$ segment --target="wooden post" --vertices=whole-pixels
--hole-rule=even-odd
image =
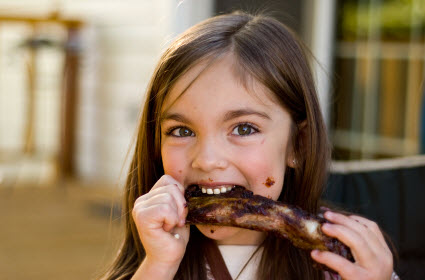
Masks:
[[[62,123],[60,165],[60,169],[62,177],[71,177],[74,173],[74,159],[76,144],[75,134],[76,128],[76,107],[78,100],[78,94],[79,90],[78,85],[78,63],[79,65],[78,50],[74,47],[73,47],[77,39],[78,33],[78,29],[72,26],[68,27],[68,36],[66,45],[64,74],[63,79],[63,91],[63,106],[64,110],[62,116]]]
[[[35,111],[36,79],[36,48],[30,47],[28,49],[29,54],[29,58],[27,66],[28,76],[27,74],[28,80],[28,85],[27,98],[28,96],[26,107],[26,117],[25,140],[25,144],[23,153],[30,155],[34,153],[34,143],[35,115]],[[35,34],[35,26],[33,23],[32,26],[33,30],[32,33]]]

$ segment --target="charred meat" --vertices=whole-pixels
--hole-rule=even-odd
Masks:
[[[203,193],[198,186],[192,185],[186,190],[185,195],[189,211],[185,222],[191,224],[197,224],[238,227],[253,230],[268,232],[289,240],[295,246],[302,249],[311,250],[315,249],[331,251],[353,261],[350,249],[338,240],[325,235],[321,230],[321,226],[326,220],[308,213],[297,207],[288,205],[281,202],[272,200],[259,195],[255,195],[251,192],[240,186],[235,186],[232,190],[225,193],[214,195]]]

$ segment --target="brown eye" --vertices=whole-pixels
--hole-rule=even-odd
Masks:
[[[173,129],[167,134],[177,137],[187,137],[194,136],[194,133],[189,129],[185,127],[178,127]]]
[[[232,133],[232,134],[240,136],[248,136],[257,132],[259,131],[252,126],[253,125],[247,124],[240,124],[235,127]]]
[[[179,136],[182,137],[188,137],[192,135],[192,131],[188,130],[190,129],[184,128],[179,128],[178,131]]]

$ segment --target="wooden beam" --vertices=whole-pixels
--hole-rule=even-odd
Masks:
[[[60,24],[64,25],[68,27],[77,28],[82,26],[83,22],[79,20],[73,19],[61,18],[58,13],[52,13],[50,16],[46,17],[29,17],[16,15],[4,14],[0,14],[0,21],[7,22],[18,22],[23,23],[21,22],[33,24],[43,23]]]

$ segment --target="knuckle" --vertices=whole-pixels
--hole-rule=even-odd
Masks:
[[[161,194],[163,201],[168,204],[171,204],[173,201],[174,200],[171,194],[169,193],[164,193],[162,194]]]
[[[172,176],[165,174],[160,178],[160,182],[161,181],[166,184],[169,184],[174,183],[175,180],[174,179]]]
[[[169,214],[174,212],[172,208],[169,204],[162,204],[160,207],[160,211],[164,214]]]
[[[132,209],[132,213],[133,215],[137,214],[139,209],[140,209],[140,203],[137,204],[135,203]]]
[[[141,211],[141,210],[137,208],[133,208],[132,212],[132,216],[134,220],[139,220],[142,215],[143,217],[143,211]]]
[[[140,203],[145,200],[145,198],[142,194],[142,196],[140,196],[134,201],[134,205],[136,205]]]
[[[372,230],[379,231],[380,231],[380,229],[378,225],[375,221],[370,221],[369,225],[367,226],[370,226]]]
[[[175,185],[175,187],[180,193],[184,192],[184,188],[180,185],[176,183],[177,184],[173,184],[174,187]]]

